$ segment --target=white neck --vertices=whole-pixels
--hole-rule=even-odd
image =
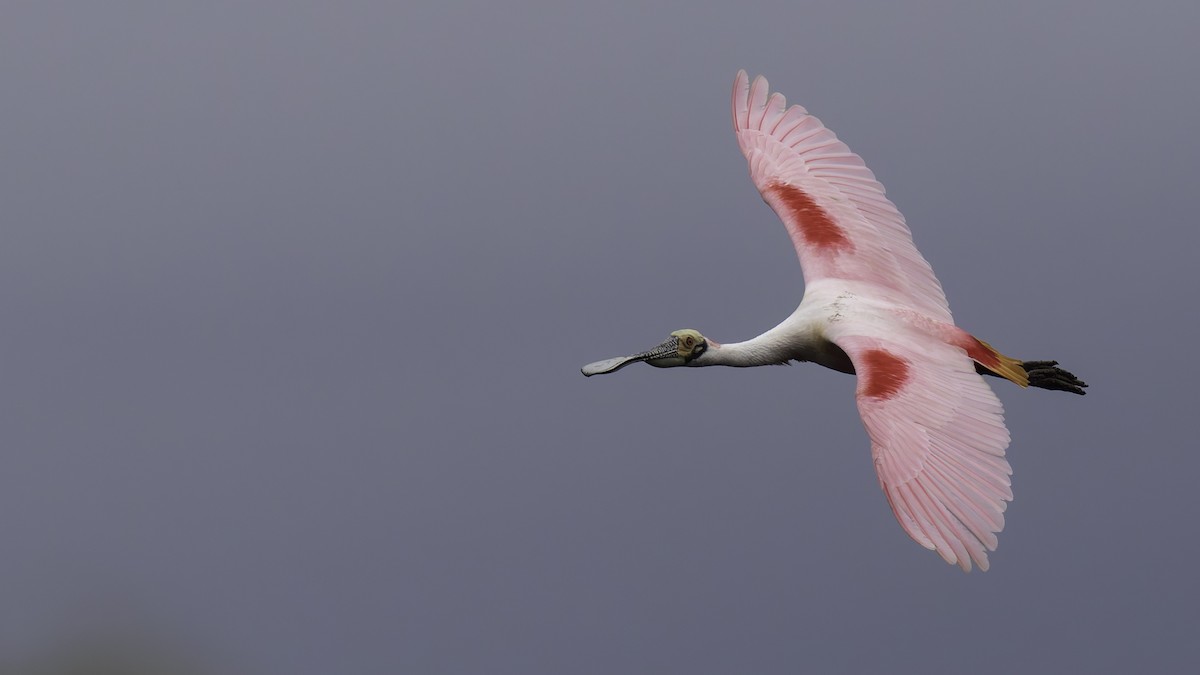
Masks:
[[[748,341],[725,344],[710,343],[709,349],[689,365],[698,366],[720,365],[736,367],[748,367],[785,364],[790,360],[807,361],[814,360],[819,350],[818,339],[808,330],[798,330],[794,324],[789,326],[786,322]]]

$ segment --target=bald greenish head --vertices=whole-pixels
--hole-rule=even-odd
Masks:
[[[673,332],[667,340],[648,351],[635,355],[613,358],[588,364],[582,368],[582,373],[586,376],[611,373],[632,363],[642,361],[656,367],[664,368],[688,365],[705,352],[708,348],[708,342],[698,331],[691,329],[684,329]]]

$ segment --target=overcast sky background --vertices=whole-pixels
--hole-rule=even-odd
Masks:
[[[1197,181],[1200,176],[1200,3],[996,3],[974,10],[957,3],[503,3],[485,2],[6,2],[0,15],[0,346],[0,666],[63,650],[83,636],[144,641],[221,671],[257,674],[976,672],[1191,672],[1200,656],[1196,322]],[[722,342],[750,338],[788,315],[802,295],[802,276],[783,228],[753,188],[730,128],[728,93],[737,68],[760,74],[835,130],[877,172],[943,283],[959,324],[1016,357],[1058,359],[1093,385],[1085,398],[994,383],[1009,419],[1015,496],[990,572],[963,574],[905,536],[880,493],[849,377],[814,367],[662,371],[638,366],[605,378],[583,379],[582,363],[651,347],[676,328],[693,327]]]

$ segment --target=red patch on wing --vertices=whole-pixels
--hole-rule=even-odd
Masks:
[[[792,185],[777,183],[766,188],[765,192],[774,197],[790,214],[806,243],[817,248],[827,248],[837,250],[853,250],[854,247],[843,228],[839,226],[833,218],[804,191]]]
[[[878,399],[887,399],[893,397],[909,379],[909,366],[907,361],[882,349],[870,349],[863,354],[863,368],[859,369],[860,375],[864,380],[862,387],[862,395]]]
[[[999,366],[1000,361],[995,350],[989,347],[973,336],[964,332],[964,336],[960,342],[959,346],[966,350],[969,357],[988,368],[993,369]]]

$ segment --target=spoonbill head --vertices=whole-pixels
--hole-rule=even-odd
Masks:
[[[989,568],[987,552],[995,549],[1011,494],[1011,469],[1004,455],[1010,441],[1001,404],[981,375],[1006,379],[1018,385],[1083,394],[1087,385],[1053,361],[1025,361],[1007,356],[955,324],[940,283],[914,244],[906,222],[866,164],[816,118],[778,93],[771,94],[765,77],[751,81],[744,70],[735,77],[732,106],[734,132],[760,196],[782,220],[801,264],[806,289],[796,310],[776,326],[749,340],[721,345],[691,329],[675,331],[667,340],[646,352],[590,363],[581,369],[585,376],[610,373],[640,361],[659,368],[720,365],[742,367],[809,361],[857,377],[856,402],[871,441],[872,458],[884,494],[902,528],[914,540],[966,571]]]
[[[666,368],[689,365],[708,365],[698,362],[708,349],[708,341],[695,329],[682,329],[671,333],[667,340],[649,350],[633,355],[608,359],[588,364],[582,368],[582,373],[586,376],[610,373],[636,362],[645,362],[655,367]]]

